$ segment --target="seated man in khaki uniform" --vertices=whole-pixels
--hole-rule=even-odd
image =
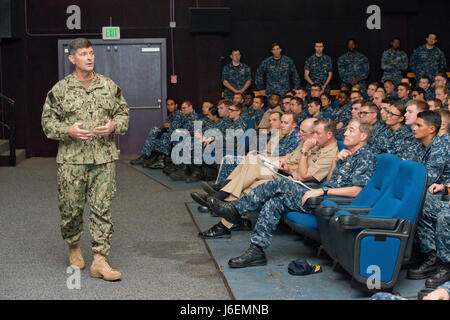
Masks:
[[[286,160],[279,161],[278,167],[289,175],[291,179],[302,181],[314,181],[321,182],[327,175],[334,159],[338,153],[337,143],[334,136],[336,129],[334,120],[327,118],[316,119],[307,119],[302,123],[299,134],[302,142],[299,146]],[[247,194],[256,187],[261,184],[280,177],[280,173],[274,172],[265,166],[259,157],[254,155],[254,158],[248,157],[245,162],[239,165],[228,178],[228,183],[219,191],[213,195],[220,200],[233,201]],[[231,228],[237,230],[242,230],[251,228],[250,221],[245,220],[245,226],[235,226],[224,219],[208,230],[199,234],[203,238],[208,238],[231,237]],[[301,136],[303,131],[313,124],[313,134],[306,138]],[[207,199],[208,196],[201,198],[201,200]],[[202,200],[201,204],[205,204]]]

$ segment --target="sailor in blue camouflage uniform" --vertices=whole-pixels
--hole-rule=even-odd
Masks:
[[[239,257],[231,259],[228,263],[230,267],[234,268],[261,265],[265,265],[267,261],[263,249],[269,246],[274,232],[281,218],[286,212],[293,211],[310,212],[304,205],[308,198],[326,195],[332,195],[343,190],[332,190],[343,188],[348,192],[347,196],[355,196],[366,185],[376,168],[376,159],[374,154],[367,148],[366,144],[371,132],[371,125],[358,119],[352,119],[349,124],[344,143],[349,149],[340,151],[332,166],[333,171],[329,180],[323,184],[321,189],[309,190],[292,180],[283,177],[275,179],[260,185],[254,189],[247,195],[238,199],[235,203],[229,202],[223,202],[214,198],[209,198],[208,202],[212,211],[219,216],[234,224],[239,223],[243,216],[256,211],[260,211],[251,240],[250,248],[244,254]]]
[[[298,136],[298,131],[297,126],[290,134],[286,136],[282,136],[279,140],[278,144],[275,148],[274,154],[271,154],[272,157],[283,156],[287,154],[292,153],[297,147],[300,143],[300,140]],[[217,184],[222,184],[235,168],[236,168],[240,161],[234,161],[230,164],[227,160],[221,167],[217,180]],[[295,115],[294,117],[295,121],[297,122]]]
[[[263,95],[270,97],[273,93],[277,93],[282,97],[293,88],[297,88],[300,84],[300,80],[294,63],[292,59],[281,54],[282,49],[276,42],[272,46],[272,56],[262,61],[256,72],[255,79],[255,83],[258,90],[263,91]],[[291,79],[293,85],[291,87]],[[264,76],[265,78],[265,84],[264,81]]]
[[[435,75],[440,72],[446,72],[446,59],[444,53],[438,48],[435,45],[437,41],[437,36],[430,33],[426,39],[426,43],[424,45],[420,46],[414,50],[411,56],[410,61],[410,65],[411,71],[415,73],[415,77],[416,81],[420,80],[424,75],[434,80]]]
[[[391,43],[391,48],[383,52],[381,60],[381,69],[384,71],[381,80],[382,84],[387,80],[392,80],[396,87],[401,81],[403,74],[407,70],[408,66],[408,58],[405,52],[399,49],[400,45],[400,39],[393,39]]]
[[[242,118],[250,119],[253,120],[256,125],[258,125],[263,117],[265,111],[263,109],[264,105],[264,101],[263,97],[259,96],[258,96],[253,99],[253,105],[249,106],[246,113],[241,115]]]
[[[347,41],[347,46],[348,52],[344,54],[339,57],[337,62],[339,75],[342,81],[341,87],[343,86],[347,86],[351,87],[356,84],[360,84],[365,90],[366,86],[365,81],[367,79],[369,71],[369,65],[368,58],[363,54],[357,51],[357,45],[355,40],[351,39]]]
[[[180,110],[177,107],[175,100],[168,98],[166,100],[166,104],[169,114],[165,122],[162,127],[156,126],[151,129],[147,137],[143,147],[139,158],[130,161],[131,164],[141,164],[145,166],[152,164],[157,158],[157,153],[153,152],[156,148],[160,142],[161,135],[165,132],[167,132],[169,127],[178,127],[184,121],[184,117]]]
[[[417,223],[417,227],[415,240],[418,244],[421,252],[427,254],[427,258],[423,264],[417,268],[410,269],[408,272],[408,277],[414,279],[430,278],[426,281],[426,287],[435,287],[450,279],[450,217],[448,201],[442,201],[442,196],[440,192],[444,189],[444,183],[448,183],[450,178],[443,173],[450,171],[450,156],[448,153],[448,146],[442,138],[437,135],[439,131],[441,123],[441,119],[438,113],[431,111],[423,111],[418,114],[415,122],[414,131],[416,138],[421,140],[426,146],[426,152],[421,162],[426,165],[427,171],[427,186],[429,186],[425,199],[421,215]]]
[[[184,130],[189,132],[193,132],[194,128],[194,121],[198,120],[198,114],[194,111],[192,103],[187,100],[182,103],[181,107],[181,111],[183,115],[182,121],[176,123],[168,128],[168,131],[163,133],[160,138],[158,144],[154,150],[160,153],[160,155],[156,161],[149,167],[153,169],[157,169],[164,168],[164,159],[170,157],[173,146],[179,141],[172,141],[172,134],[177,130]]]
[[[251,70],[249,66],[241,62],[240,63],[241,54],[239,49],[233,49],[230,54],[231,62],[223,67],[222,74],[222,82],[224,86],[224,95],[225,99],[232,101],[236,91],[232,91],[230,87],[240,93],[244,93],[251,84],[252,79],[251,76]]]
[[[324,46],[323,42],[315,42],[315,53],[311,56],[305,61],[304,72],[304,76],[307,83],[307,89],[310,94],[311,85],[315,83],[320,84],[323,90],[328,93],[330,89],[328,86],[331,80],[333,71],[332,60],[328,55],[323,54]]]

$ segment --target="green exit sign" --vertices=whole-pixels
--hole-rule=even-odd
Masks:
[[[103,40],[120,40],[120,27],[116,27],[111,26],[107,27],[103,27],[102,30],[102,36]]]

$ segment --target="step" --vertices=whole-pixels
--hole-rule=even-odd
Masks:
[[[4,152],[9,150],[9,140],[1,139],[0,140],[0,154],[2,154]]]
[[[1,152],[0,155],[0,166],[9,166],[9,154],[10,156],[9,150]],[[16,165],[18,164],[26,158],[26,150],[24,149],[16,149]]]

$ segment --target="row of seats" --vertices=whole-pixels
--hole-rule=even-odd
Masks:
[[[389,154],[379,154],[377,158],[378,164],[375,172],[367,184],[355,198],[321,197],[311,199],[307,203],[315,215],[298,212],[288,212],[283,220],[295,231],[321,243],[321,250],[325,251],[335,264],[339,263],[352,277],[352,284],[366,289],[367,282],[373,278],[374,272],[378,267],[380,278],[380,287],[384,290],[392,290],[397,280],[401,267],[408,262],[411,256],[416,223],[420,214],[426,191],[426,168],[422,163],[406,160],[402,160],[397,156]]]

